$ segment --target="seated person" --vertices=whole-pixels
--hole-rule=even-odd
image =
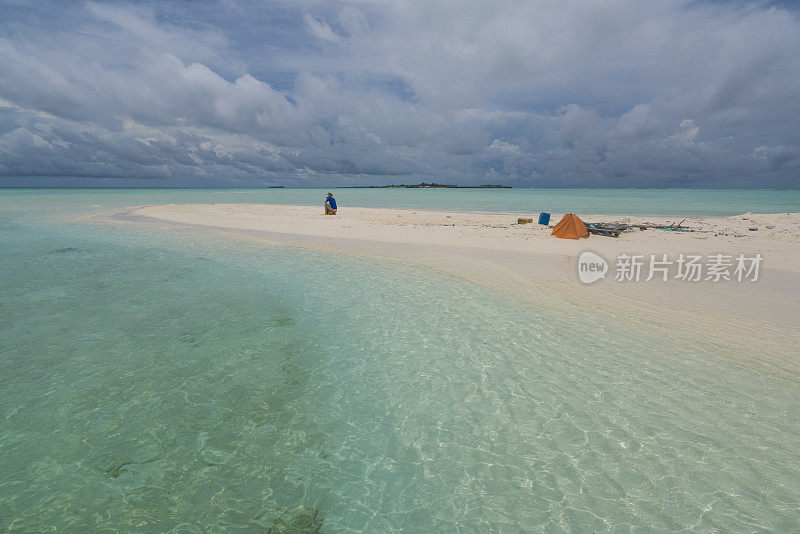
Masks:
[[[337,205],[335,199],[330,191],[326,198],[324,203],[325,209],[325,215],[335,215],[337,211]]]

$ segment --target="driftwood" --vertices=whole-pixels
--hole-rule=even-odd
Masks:
[[[604,228],[592,227],[587,227],[587,231],[592,234],[610,237],[619,237],[621,231]]]
[[[590,223],[586,224],[587,231],[592,234],[610,237],[619,237],[620,233],[630,228],[627,224],[615,222],[603,222],[601,223]]]
[[[674,223],[668,225],[648,223],[634,224],[630,224],[621,223],[616,221],[608,222],[586,223],[587,231],[591,234],[612,237],[618,237],[623,232],[632,229],[646,230],[649,229],[659,229],[686,232],[691,232],[696,231],[681,226],[687,220],[685,219],[676,224]]]
[[[677,224],[673,223],[668,225],[660,224],[646,223],[629,225],[633,228],[637,228],[641,230],[652,229],[677,229],[682,228],[682,224],[687,219],[683,219],[680,223]]]

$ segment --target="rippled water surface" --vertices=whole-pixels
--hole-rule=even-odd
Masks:
[[[800,522],[800,378],[791,372],[749,362],[745,354],[689,339],[651,338],[596,314],[517,303],[467,283],[417,268],[198,235],[63,219],[99,208],[50,196],[45,204],[18,196],[0,203],[0,531],[91,530],[100,529],[189,532],[272,529],[277,532],[488,532],[641,530],[798,531]]]

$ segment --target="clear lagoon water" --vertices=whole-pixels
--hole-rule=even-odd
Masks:
[[[301,532],[761,531],[800,531],[800,375],[748,360],[746,354],[693,339],[652,337],[578,309],[549,309],[512,300],[458,279],[414,267],[226,239],[219,236],[96,224],[74,216],[173,199],[190,202],[229,202],[237,191],[173,192],[0,191],[0,522],[0,532],[91,531],[201,532],[246,531]],[[275,201],[252,194],[246,201]]]
[[[748,213],[783,213],[800,211],[800,190],[696,190],[674,189],[391,189],[346,188],[333,190],[340,206],[382,207],[513,213],[561,213],[657,216],[727,216]],[[100,204],[104,207],[174,203],[261,203],[311,205],[321,204],[328,189],[220,189],[0,189],[0,198],[9,198],[17,195],[27,199],[38,198],[42,207],[53,199],[58,203],[68,198],[79,204]]]

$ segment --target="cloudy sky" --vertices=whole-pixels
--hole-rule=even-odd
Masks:
[[[800,6],[792,2],[667,0],[445,0],[336,2],[247,0],[136,2],[0,0],[0,186],[50,185],[195,186],[325,185],[439,182],[466,184],[501,183],[521,187],[800,187]]]

